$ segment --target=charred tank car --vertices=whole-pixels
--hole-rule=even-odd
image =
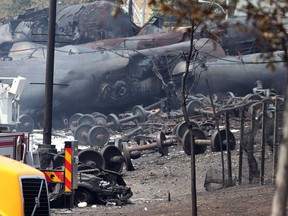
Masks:
[[[113,15],[113,11],[119,6],[111,1],[97,1],[92,3],[71,5],[57,5],[56,24],[56,46],[64,46],[70,44],[76,44],[112,38],[127,37],[134,35],[138,31],[139,27],[129,20],[131,19],[124,9],[120,9],[116,16]],[[48,20],[49,12],[47,7],[43,9],[31,9],[11,20],[5,22],[4,24],[0,25],[0,58],[8,55],[10,49],[15,42],[28,41],[47,45],[48,33]]]

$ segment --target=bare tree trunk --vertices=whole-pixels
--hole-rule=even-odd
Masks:
[[[195,153],[194,148],[195,150],[195,145],[193,135],[192,124],[189,118],[186,106],[186,95],[187,97],[186,90],[186,84],[188,73],[189,73],[190,61],[195,57],[196,51],[194,48],[194,43],[193,45],[194,37],[194,31],[195,25],[193,20],[189,20],[191,21],[191,29],[192,29],[190,37],[190,50],[188,54],[188,56],[186,60],[186,65],[185,72],[182,77],[181,82],[181,86],[182,106],[183,116],[185,121],[187,124],[189,130],[191,145],[191,175],[191,192],[192,212],[192,216],[197,216],[198,212],[197,207],[197,200],[196,181],[196,168]]]
[[[276,180],[276,188],[273,199],[272,208],[272,216],[286,216],[286,206],[287,202],[288,186],[288,109],[287,98],[286,98],[285,105],[284,118],[283,139],[283,140],[280,146],[279,157],[277,173]],[[288,92],[286,92],[286,96],[288,95]]]

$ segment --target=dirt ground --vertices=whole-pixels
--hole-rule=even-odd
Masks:
[[[191,162],[190,157],[185,154],[180,146],[174,146],[169,148],[169,156],[160,157],[157,152],[146,154],[139,159],[132,161],[136,171],[129,172],[124,169],[122,173],[127,186],[132,189],[133,195],[130,199],[130,204],[122,206],[115,206],[113,203],[105,205],[89,206],[83,208],[76,207],[70,210],[66,209],[52,209],[52,216],[56,216],[65,214],[86,216],[99,215],[125,215],[130,216],[159,215],[178,215],[183,216],[188,215],[192,215],[191,188]],[[208,149],[204,154],[196,156],[197,196],[197,203],[198,215],[204,216],[219,215],[252,215],[270,215],[273,195],[275,187],[272,183],[272,154],[267,147],[265,159],[265,173],[264,185],[260,185],[257,181],[252,184],[248,184],[248,178],[247,157],[244,152],[242,184],[239,186],[238,177],[239,151],[235,149],[232,153],[232,164],[233,178],[235,185],[233,186],[211,191],[206,191],[204,187],[204,182],[206,173],[212,171],[217,178],[221,180],[221,154],[211,152]],[[256,147],[255,155],[259,165],[260,153]],[[224,154],[224,167],[227,167],[226,160],[226,154]],[[227,176],[225,171],[225,178]]]

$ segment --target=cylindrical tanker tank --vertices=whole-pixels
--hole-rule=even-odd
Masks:
[[[162,47],[138,51],[126,50],[99,50],[70,46],[60,48],[55,50],[53,101],[53,119],[59,120],[63,116],[69,117],[78,112],[85,113],[100,112],[104,111],[107,113],[121,111],[126,108],[130,108],[137,104],[151,104],[155,98],[164,96],[163,82],[168,82],[172,76],[173,81],[181,79],[181,75],[185,70],[185,62],[182,53],[189,51],[190,45],[189,41]],[[255,62],[259,54],[244,55],[239,58],[231,56],[226,56],[222,48],[213,42],[201,39],[196,43],[195,47],[199,52],[199,56],[204,57],[194,72],[196,86],[191,93],[208,94],[206,80],[207,78],[212,93],[226,93],[231,90],[236,95],[240,96],[251,92],[257,80],[262,81],[264,88],[274,88],[283,94],[286,86],[287,69],[281,57],[282,52],[275,52],[275,72],[267,67],[267,63]],[[28,80],[20,101],[21,113],[29,114],[41,124],[43,123],[43,113],[45,102],[45,90],[46,48],[32,46],[30,52],[20,52],[13,55],[11,61],[0,61],[0,77],[15,77],[19,75]]]
[[[199,66],[200,63],[196,63],[197,67],[194,71],[191,66],[189,74],[192,74],[195,82],[191,93],[199,93],[207,95],[209,94],[208,88],[206,80],[207,80],[212,93],[219,94],[225,94],[230,91],[231,92],[238,96],[243,96],[252,92],[258,80],[262,82],[264,88],[268,88],[276,90],[278,94],[285,94],[287,82],[287,74],[288,70],[284,60],[284,53],[280,51],[274,52],[274,58],[270,61],[269,59],[265,60],[259,56],[262,54],[251,54],[238,57],[234,56],[228,56],[219,58],[217,57],[209,59]],[[175,67],[173,73],[174,76],[180,76],[185,70],[186,61],[181,61]],[[268,66],[272,64],[273,68]]]

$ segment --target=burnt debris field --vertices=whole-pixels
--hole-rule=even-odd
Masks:
[[[4,107],[0,109],[0,154],[33,166],[47,184],[48,198],[53,216],[66,214],[87,216],[94,215],[193,215],[193,191],[197,190],[197,209],[200,215],[270,215],[278,161],[279,147],[283,134],[283,117],[287,76],[287,54],[282,50],[287,48],[287,29],[281,41],[286,46],[259,39],[261,32],[255,29],[253,17],[248,21],[241,16],[227,16],[225,9],[215,2],[199,1],[197,8],[216,15],[220,22],[215,29],[216,18],[204,25],[198,22],[196,30],[191,33],[191,24],[183,23],[175,29],[176,18],[155,13],[141,28],[132,21],[132,5],[120,6],[110,1],[97,1],[72,5],[60,4],[55,8],[55,43],[49,44],[50,8],[36,8],[30,9],[10,19],[3,20],[0,26],[0,101]],[[38,199],[35,198],[34,210],[40,211]],[[196,170],[196,181],[193,177],[194,166]],[[11,145],[7,147],[6,135]],[[269,25],[275,23],[271,17]],[[246,32],[239,32],[243,27]],[[117,10],[117,16],[112,15]],[[53,57],[53,63],[48,61]]]
[[[57,215],[66,213],[90,215],[94,214],[133,215],[137,211],[139,215],[191,215],[191,175],[190,142],[187,125],[183,120],[181,109],[174,109],[168,112],[162,110],[163,103],[155,103],[152,109],[145,109],[144,115],[145,119],[141,119],[143,113],[138,115],[134,112],[119,115],[121,128],[115,129],[117,115],[107,116],[106,125],[112,125],[107,128],[99,125],[91,125],[92,116],[77,114],[70,123],[70,128],[64,132],[69,138],[79,140],[79,162],[80,182],[76,191],[75,202],[81,206],[84,202],[85,208],[81,207],[53,209],[53,214]],[[258,88],[256,92],[249,94],[244,97],[235,97],[231,92],[222,98],[214,98],[215,112],[213,112],[208,98],[202,95],[198,95],[192,98],[188,105],[189,114],[192,119],[196,158],[196,177],[198,197],[198,207],[201,215],[209,215],[216,211],[220,214],[239,215],[246,215],[248,210],[253,215],[265,215],[270,214],[275,178],[275,170],[279,140],[281,136],[283,104],[283,97],[279,95],[270,95],[267,99],[267,92],[271,90]],[[80,190],[84,183],[93,185],[98,190],[94,193],[87,190]],[[54,162],[59,166],[61,156],[55,155]],[[121,181],[115,179],[115,175],[121,175]],[[236,200],[242,200],[236,205],[232,205]],[[223,154],[221,154],[220,138],[222,144]],[[78,121],[87,121],[78,126]],[[85,179],[85,173],[91,178]],[[98,180],[92,181],[96,176]],[[115,120],[111,123],[110,118]]]

